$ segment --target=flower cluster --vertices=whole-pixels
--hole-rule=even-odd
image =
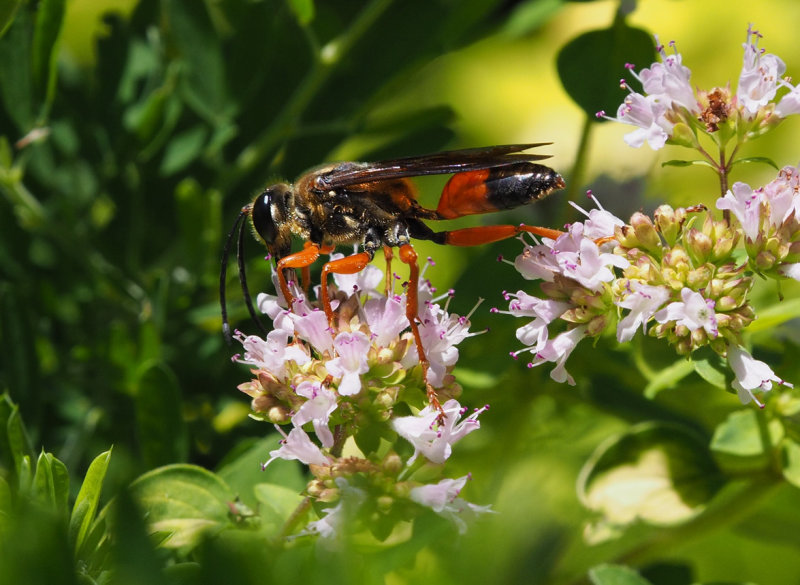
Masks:
[[[334,275],[334,324],[330,325],[324,312],[295,287],[296,298],[289,311],[282,296],[258,295],[258,307],[272,319],[274,329],[264,338],[236,333],[245,353],[233,359],[251,367],[254,378],[238,388],[251,397],[252,417],[274,423],[283,437],[279,447],[271,452],[265,467],[276,459],[297,460],[309,466],[312,476],[305,493],[320,506],[320,519],[309,523],[299,534],[317,534],[328,538],[340,533],[345,520],[369,519],[364,524],[378,537],[385,538],[398,522],[410,519],[424,507],[453,520],[461,531],[466,528],[465,520],[486,510],[457,497],[467,478],[442,480],[440,467],[449,458],[454,444],[479,426],[478,417],[485,407],[468,414],[456,399],[462,391],[450,373],[458,357],[457,344],[470,335],[468,318],[451,314],[433,298],[434,290],[428,281],[420,281],[419,328],[429,363],[427,382],[436,388],[442,411],[426,404],[426,382],[406,315],[404,294],[383,294],[377,290],[383,273],[372,265],[356,275]],[[279,425],[291,425],[288,434]]]
[[[743,219],[739,230],[725,219],[717,220],[702,206],[675,209],[663,204],[651,217],[636,212],[627,224],[599,207],[586,214],[588,220],[571,224],[558,239],[527,244],[513,265],[527,279],[540,279],[543,299],[522,291],[504,296],[510,301],[508,315],[534,319],[517,330],[517,337],[526,347],[511,354],[516,358],[525,352],[533,355],[529,368],[553,362],[552,379],[575,384],[565,367],[566,360],[582,338],[597,337],[612,327],[619,342],[629,342],[639,329],[653,337],[666,339],[682,356],[706,346],[727,359],[735,377],[732,384],[744,404],[752,400],[761,405],[754,393],[771,389],[773,383],[784,384],[765,363],[754,359],[743,346],[742,333],[756,316],[747,298],[753,282],[747,264],[737,264],[734,252],[744,230],[752,265],[769,250],[773,252],[772,275],[778,278],[796,273],[792,244],[780,246],[773,242],[790,242],[800,237],[792,212],[771,204],[768,193],[786,192],[785,182],[796,178],[798,169],[785,169],[774,183],[764,188],[756,199],[750,201],[758,231],[749,235]],[[732,205],[733,192],[718,200],[718,207],[731,206],[736,215],[745,214],[746,203]],[[550,330],[559,320],[566,328],[554,337]]]
[[[710,136],[721,149],[733,138],[739,143],[759,136],[772,128],[789,115],[800,113],[800,88],[782,77],[786,69],[784,62],[775,55],[766,53],[758,45],[761,35],[750,26],[747,30],[743,62],[735,94],[728,86],[696,91],[690,83],[691,71],[683,64],[674,42],[669,43],[673,50],[669,54],[665,47],[656,41],[661,60],[636,73],[632,64],[625,65],[641,84],[644,93],[637,93],[623,78],[620,85],[630,93],[617,110],[616,118],[610,118],[603,112],[598,112],[598,116],[638,127],[624,138],[630,146],[639,147],[646,142],[656,151],[668,143],[691,147],[705,153],[699,141],[700,134]],[[790,90],[776,102],[777,91],[781,86]],[[708,162],[715,165],[719,161],[707,155]]]

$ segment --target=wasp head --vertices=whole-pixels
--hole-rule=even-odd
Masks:
[[[250,207],[250,218],[253,229],[258,239],[262,240],[272,256],[278,259],[290,253],[291,245],[290,215],[292,203],[292,190],[289,185],[283,183],[271,186],[258,195]]]

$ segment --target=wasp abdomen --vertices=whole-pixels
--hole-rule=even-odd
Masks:
[[[533,163],[524,162],[492,168],[455,174],[445,186],[437,208],[438,213],[442,219],[450,219],[472,214],[478,214],[514,208],[540,200],[548,195],[553,191],[564,187],[564,182],[561,176],[551,168]]]

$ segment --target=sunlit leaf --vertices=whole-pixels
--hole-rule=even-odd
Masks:
[[[83,547],[88,532],[94,520],[98,507],[103,483],[110,460],[111,449],[97,456],[90,465],[75,501],[70,519],[69,530],[70,539],[75,551],[80,551]]]
[[[760,413],[754,409],[750,408],[732,412],[715,430],[710,446],[716,459],[724,469],[737,472],[752,472],[764,468],[770,464],[772,448],[779,442],[783,435],[783,428],[779,420],[774,419],[769,421]]]
[[[589,578],[593,585],[650,585],[650,581],[645,579],[630,567],[618,565],[600,565],[589,570]]]
[[[198,466],[179,464],[156,469],[138,478],[131,486],[132,494],[141,507],[147,510],[148,529],[153,533],[161,533],[167,536],[161,545],[169,548],[192,548],[201,542],[204,537],[211,536],[233,525],[231,520],[229,503],[235,501],[235,495],[218,476]]]
[[[659,526],[679,524],[692,518],[701,512],[714,496],[722,484],[721,476],[702,438],[677,425],[647,423],[635,427],[630,431],[601,445],[584,466],[579,479],[579,493],[584,504],[591,510],[599,514],[612,525],[625,525],[640,521]]]

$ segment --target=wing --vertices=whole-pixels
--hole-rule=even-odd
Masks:
[[[553,143],[539,143],[516,144],[446,151],[432,154],[379,161],[371,163],[343,163],[314,176],[315,187],[323,190],[334,189],[351,185],[415,176],[457,173],[499,167],[522,162],[530,162],[549,158],[550,155],[526,154],[520,152]]]

